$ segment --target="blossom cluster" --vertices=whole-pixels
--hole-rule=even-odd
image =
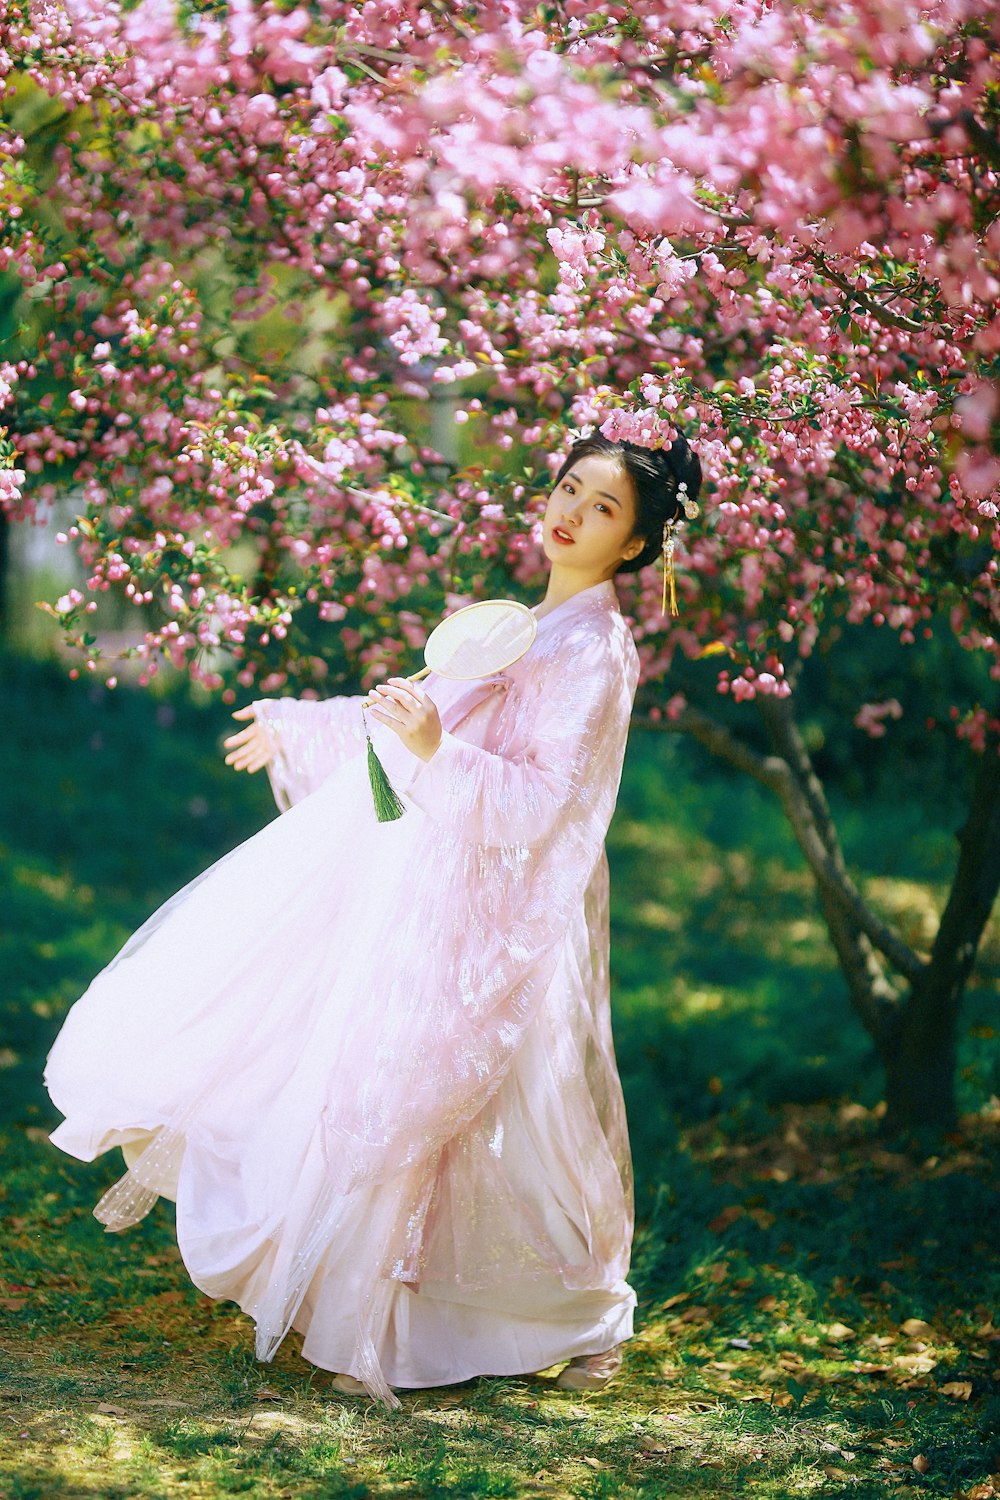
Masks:
[[[547,480],[576,427],[650,446],[684,431],[703,461],[703,517],[683,531],[678,552],[680,620],[663,620],[654,568],[622,585],[648,683],[658,682],[675,658],[720,650],[719,690],[740,699],[787,691],[787,664],[812,651],[828,619],[881,624],[912,643],[939,617],[1000,676],[1000,143],[995,132],[1000,22],[993,0],[828,0],[805,8],[793,0],[627,0],[547,6],[486,0],[470,12],[408,0],[336,0],[329,3],[11,0],[1,29],[0,274],[18,292],[26,336],[0,367],[6,446],[0,447],[0,504],[12,517],[37,518],[67,488],[85,498],[80,523],[66,532],[88,575],[52,607],[95,671],[102,594],[135,605],[146,678],[163,658],[223,687],[227,654],[237,658],[239,685],[317,682],[334,664],[370,679],[407,661],[447,601],[476,592],[537,591],[545,576],[537,524]],[[58,144],[44,159],[23,124],[43,99]],[[879,735],[893,703],[865,705],[856,722]],[[332,623],[336,650],[315,645]],[[441,435],[451,423],[461,461]]]

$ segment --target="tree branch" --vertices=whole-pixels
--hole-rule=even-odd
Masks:
[[[652,720],[648,716],[636,715],[633,721],[641,726],[662,732],[675,733],[688,733],[718,758],[778,793],[782,779],[788,772],[788,766],[777,757],[766,757],[753,749],[716,719],[686,705],[675,718],[667,720]]]
[[[845,276],[831,267],[821,252],[808,252],[806,258],[812,263],[819,275],[838,287],[863,309],[883,325],[918,334],[926,331],[926,325],[902,314],[896,313],[863,291],[851,285]]]
[[[957,1006],[974,961],[979,942],[1000,889],[1000,739],[992,735],[987,741],[976,776],[967,820],[959,835],[960,853],[955,877],[933,946],[926,978],[928,991],[951,993]]]
[[[852,916],[874,947],[912,984],[925,968],[918,956],[894,929],[877,916],[849,876],[825,794],[793,715],[790,699],[763,695],[756,700],[760,714],[776,749],[781,753],[788,768],[790,782],[780,794],[795,835],[822,889]]]
[[[637,715],[634,722],[661,732],[690,734],[713,755],[767,787],[778,795],[797,841],[816,880],[824,916],[857,1012],[877,1044],[882,1045],[898,1000],[872,949],[880,951],[899,973],[912,982],[924,971],[924,964],[899,935],[874,912],[848,874],[826,801],[784,698],[773,700],[785,717],[779,749],[787,749],[787,754],[762,755],[709,715],[687,706],[673,719],[651,721],[647,716]]]

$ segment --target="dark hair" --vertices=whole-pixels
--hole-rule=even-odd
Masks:
[[[702,479],[701,462],[681,433],[668,448],[649,448],[623,440],[613,440],[595,432],[574,442],[552,483],[555,488],[578,461],[592,454],[607,455],[619,459],[632,481],[636,502],[636,522],[631,536],[645,537],[645,546],[636,557],[621,563],[618,572],[637,572],[661,556],[664,523],[683,518],[684,512],[677,498],[677,488],[683,480],[687,486],[686,499],[697,502]]]

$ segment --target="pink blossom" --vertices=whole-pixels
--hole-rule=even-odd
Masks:
[[[867,703],[860,708],[854,718],[855,725],[873,738],[883,737],[886,732],[886,718],[896,720],[902,717],[903,710],[898,700],[893,698],[879,703]]]

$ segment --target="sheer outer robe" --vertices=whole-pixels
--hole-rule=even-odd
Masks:
[[[470,685],[426,678],[446,730],[434,757],[422,763],[386,727],[371,723],[372,740],[410,810],[397,824],[376,823],[368,784],[359,698],[257,704],[280,746],[271,777],[286,813],[161,908],[75,1006],[50,1056],[46,1082],[67,1119],[53,1139],[84,1159],[122,1143],[131,1169],[103,1213],[115,1228],[135,1220],[159,1191],[178,1198],[178,1239],[191,1275],[210,1294],[235,1297],[256,1319],[261,1357],[272,1354],[333,1251],[358,1250],[344,1291],[355,1316],[355,1368],[376,1395],[392,1400],[375,1353],[389,1281],[448,1283],[456,1274],[443,1236],[428,1229],[444,1149],[483,1111],[500,1084],[552,978],[589,887],[605,876],[604,839],[615,804],[639,664],[610,583],[585,591],[542,618],[530,653],[498,678]],[[628,1263],[620,1215],[592,1226],[587,1251],[556,1267],[568,1284],[588,1286]],[[519,1273],[551,1271],[553,1248],[542,1232],[520,1255]],[[500,1256],[473,1269],[483,1282],[507,1274]],[[116,1059],[103,1044],[114,1031]]]

